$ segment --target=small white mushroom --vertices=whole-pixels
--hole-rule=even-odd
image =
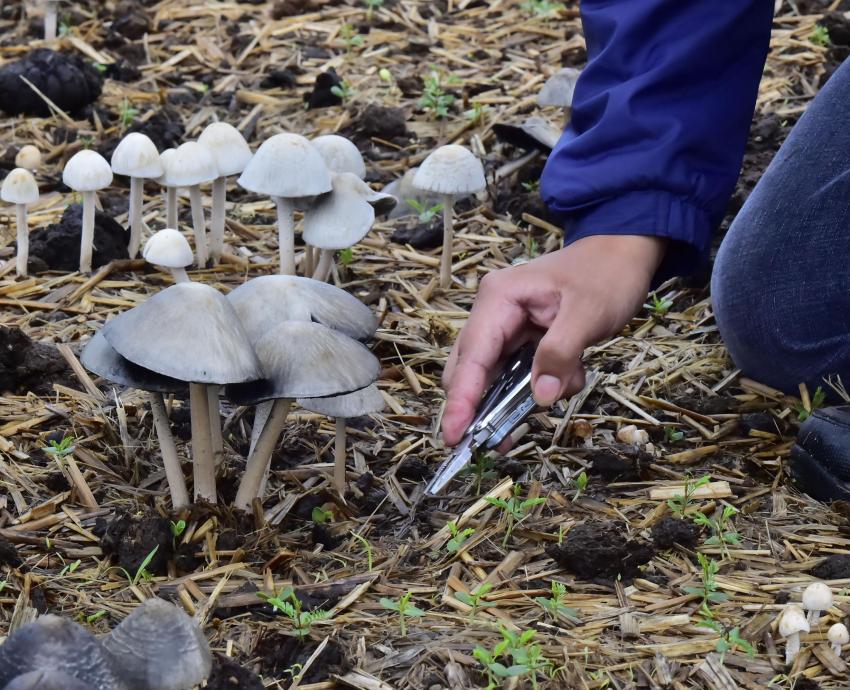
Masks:
[[[142,253],[145,260],[149,263],[169,269],[176,283],[188,282],[189,278],[186,271],[186,267],[192,265],[193,255],[189,243],[179,231],[171,228],[167,228],[157,232],[147,240]]]
[[[362,155],[353,142],[346,138],[338,135],[331,134],[317,137],[311,140],[312,145],[318,150],[330,172],[335,173],[352,173],[362,180],[366,176],[366,167]]]
[[[833,595],[829,586],[822,582],[814,582],[807,586],[802,595],[802,601],[803,607],[807,612],[807,620],[810,626],[816,624],[820,617],[821,612],[828,610],[832,606],[833,600]]]
[[[92,248],[95,224],[96,198],[96,192],[110,185],[113,178],[113,172],[108,162],[97,152],[90,150],[82,150],[75,154],[66,164],[63,171],[63,183],[73,190],[82,193],[83,201],[82,228],[80,254],[80,272],[85,273],[91,271],[92,256]]]
[[[31,143],[22,147],[15,156],[15,166],[34,172],[40,167],[42,158],[41,154],[38,148]]]
[[[414,187],[443,195],[444,240],[441,259],[440,286],[444,289],[450,287],[452,275],[453,241],[453,207],[455,198],[478,192],[484,189],[486,185],[483,166],[479,159],[462,146],[452,144],[439,147],[425,159],[416,174],[413,181]]]
[[[791,604],[784,609],[779,620],[779,634],[785,639],[786,647],[785,663],[791,665],[799,652],[800,646],[800,633],[804,632],[808,633],[810,628],[803,610],[795,604]]]
[[[142,210],[145,179],[159,179],[163,174],[163,168],[157,148],[149,137],[139,132],[127,134],[119,143],[111,156],[111,165],[113,173],[130,177],[129,219],[130,235],[128,246],[128,254],[131,259],[137,255],[141,244],[142,224]]]
[[[649,441],[649,435],[645,430],[639,429],[634,425],[627,425],[620,428],[617,432],[617,439],[623,443],[638,446],[645,446]]]
[[[23,168],[16,168],[7,175],[0,188],[0,199],[7,203],[14,204],[16,208],[16,225],[17,241],[16,272],[17,276],[26,276],[29,252],[29,238],[27,214],[27,205],[38,201],[39,191],[35,179],[29,171]]]
[[[197,141],[211,152],[218,168],[218,177],[213,181],[212,196],[212,211],[209,253],[214,265],[218,263],[222,255],[224,243],[226,190],[226,177],[242,173],[252,156],[252,152],[241,132],[230,124],[222,122],[208,124]]]
[[[834,624],[829,628],[827,636],[831,646],[832,651],[838,656],[841,657],[842,647],[850,642],[850,633],[845,625],[839,622]]]
[[[197,266],[202,269],[206,267],[208,256],[208,248],[206,236],[206,227],[200,185],[215,180],[218,176],[218,169],[215,159],[209,149],[197,142],[187,142],[178,146],[172,159],[168,161],[167,181],[171,186],[189,188]]]

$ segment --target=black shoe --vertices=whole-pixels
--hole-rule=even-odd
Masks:
[[[791,451],[790,460],[790,468],[792,479],[797,487],[814,498],[826,502],[836,500],[850,501],[850,405],[845,406],[829,407],[815,410],[799,429],[796,442]]]

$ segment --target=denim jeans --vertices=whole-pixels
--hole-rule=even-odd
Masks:
[[[749,377],[787,392],[796,392],[800,383],[806,383],[813,391],[828,375],[838,375],[850,389],[850,58],[838,68],[792,130],[732,224],[716,256],[711,285],[713,307],[721,335],[735,364]]]

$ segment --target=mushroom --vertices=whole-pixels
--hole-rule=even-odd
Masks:
[[[180,608],[159,598],[151,598],[140,605],[103,640],[103,646],[116,667],[121,670],[122,677],[131,690],[186,690],[200,684],[208,678],[212,667],[212,657],[209,645],[196,622]]]
[[[210,414],[206,387],[259,380],[263,378],[262,369],[236,313],[228,300],[211,286],[195,282],[183,282],[166,288],[138,306],[115,317],[104,326],[102,333],[112,347],[128,361],[152,371],[189,383],[195,497],[215,503],[215,464],[211,441]]]
[[[319,136],[311,140],[311,144],[317,149],[330,172],[335,173],[352,173],[362,180],[366,177],[366,167],[362,156],[355,144],[345,137],[333,134]]]
[[[80,272],[85,273],[91,271],[93,235],[94,237],[96,195],[97,191],[110,185],[113,178],[113,172],[108,162],[97,152],[90,150],[81,150],[72,157],[66,164],[63,171],[63,183],[73,190],[82,193],[83,203],[82,229],[80,255]]]
[[[57,38],[58,8],[59,0],[45,0],[44,29],[44,36],[46,41],[53,41]]]
[[[15,165],[33,172],[40,166],[42,158],[40,151],[35,145],[27,144],[20,149],[16,155],[15,160]]]
[[[212,193],[212,210],[209,255],[215,265],[219,262],[224,246],[226,188],[226,177],[242,173],[252,156],[252,152],[241,132],[230,124],[222,122],[214,122],[207,126],[197,141],[211,152],[218,168],[218,175],[213,182]]]
[[[832,606],[833,600],[833,595],[829,586],[822,582],[813,582],[805,588],[802,597],[803,608],[807,611],[807,620],[810,626],[816,624],[820,617],[821,612],[828,610]]]
[[[792,664],[798,653],[800,648],[800,633],[803,632],[809,633],[810,628],[803,610],[795,604],[791,604],[786,607],[779,620],[779,634],[786,640],[786,649],[785,664]]]
[[[323,397],[353,392],[369,385],[376,379],[380,368],[377,358],[363,345],[357,341],[320,324],[306,321],[286,321],[267,331],[255,344],[256,353],[268,378],[265,382],[243,386],[229,386],[226,394],[239,404],[254,404],[268,400],[274,401],[270,415],[250,456],[234,504],[237,509],[248,510],[255,498],[259,496],[276,445],[293,399]]]
[[[649,437],[648,432],[642,429],[638,429],[635,425],[627,425],[620,428],[617,432],[617,439],[623,443],[638,446],[645,446],[649,441]]]
[[[563,132],[542,117],[532,116],[520,125],[497,123],[492,126],[493,132],[498,139],[515,147],[528,151],[536,151],[549,155]]]
[[[294,222],[293,215],[297,205],[301,205],[319,195],[331,191],[332,186],[330,174],[320,154],[305,137],[289,133],[282,133],[274,136],[263,143],[249,162],[239,179],[238,184],[249,191],[270,196],[276,202],[278,221],[280,261],[280,274],[295,275],[294,232]]]
[[[569,121],[576,83],[580,75],[580,71],[569,67],[565,67],[549,77],[538,94],[536,99],[539,106],[552,106],[564,109],[564,126]]]
[[[419,168],[415,167],[406,171],[402,177],[394,180],[384,187],[383,193],[394,196],[397,200],[397,204],[388,214],[388,218],[391,219],[418,214],[418,211],[411,202],[415,203],[423,209],[429,209],[440,204],[440,196],[418,189],[413,185],[413,181]]]
[[[175,282],[189,282],[189,278],[185,267],[192,265],[193,257],[191,248],[187,240],[177,229],[166,228],[157,232],[147,240],[142,253],[145,260],[149,263],[169,269]]]
[[[832,650],[837,656],[841,656],[842,647],[850,642],[850,633],[847,628],[843,623],[838,622],[832,625],[829,629],[827,635]]]
[[[196,257],[198,268],[203,268],[207,265],[208,256],[205,221],[200,184],[214,181],[218,176],[218,169],[215,159],[209,149],[197,142],[186,142],[176,149],[172,159],[168,161],[167,185],[189,188]]]
[[[147,392],[170,492],[173,508],[177,510],[189,504],[188,494],[174,439],[170,427],[163,397],[163,393],[185,392],[187,388],[185,383],[170,377],[164,376],[134,364],[123,358],[109,344],[101,332],[97,332],[91,339],[81,353],[80,360],[84,367],[98,376],[118,384]]]
[[[53,669],[44,669],[15,676],[2,690],[92,690],[90,686],[82,681],[59,670]]]
[[[27,213],[27,205],[38,201],[39,191],[35,180],[32,174],[24,168],[16,168],[7,175],[0,188],[0,199],[7,203],[14,204],[16,208],[17,251],[16,258],[16,275],[26,277],[29,252],[29,239]]]
[[[114,150],[111,159],[111,165],[113,173],[130,177],[129,219],[130,235],[128,246],[128,254],[131,259],[137,255],[141,244],[142,224],[142,210],[145,179],[159,179],[163,174],[163,166],[154,142],[146,135],[138,132],[134,132],[125,136]]]
[[[163,169],[163,173],[156,181],[166,189],[166,227],[171,228],[178,228],[178,210],[177,187],[170,182],[169,167],[173,160],[177,149],[170,148],[163,151],[160,155],[160,159]]]
[[[298,399],[298,404],[305,409],[312,412],[335,418],[335,440],[333,482],[340,495],[344,493],[346,485],[346,423],[349,418],[357,417],[382,411],[386,404],[376,385],[372,384],[360,390],[347,394],[333,397]]]
[[[92,688],[119,690],[124,687],[112,666],[105,650],[99,641],[83,627],[72,621],[53,615],[47,614],[15,630],[0,647],[0,689],[19,676],[33,672],[60,669],[66,674],[79,680]]]
[[[453,235],[453,207],[455,198],[478,192],[484,189],[486,185],[482,163],[470,151],[459,145],[450,144],[438,148],[425,159],[414,177],[413,184],[417,188],[443,195],[444,239],[441,261],[440,286],[445,289],[449,287],[451,282]]]

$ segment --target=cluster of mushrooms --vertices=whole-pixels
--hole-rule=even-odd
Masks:
[[[152,598],[140,605],[110,633],[102,639],[98,639],[82,626],[70,620],[54,615],[45,615],[15,630],[0,647],[0,687],[4,690],[190,690],[208,679],[212,666],[212,656],[208,643],[195,621],[181,609],[159,598]]]
[[[833,606],[833,595],[829,586],[822,582],[814,582],[807,586],[803,592],[801,605],[793,603],[786,605],[778,619],[778,633],[785,639],[786,649],[785,660],[786,664],[792,664],[800,651],[800,634],[809,633],[812,627],[819,625],[821,615],[827,612]],[[840,658],[843,645],[850,643],[850,633],[844,623],[836,622],[828,629],[827,638],[833,653]]]

